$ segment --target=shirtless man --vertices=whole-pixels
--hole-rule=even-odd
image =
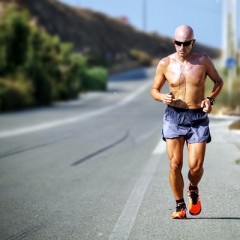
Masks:
[[[212,111],[212,106],[223,85],[222,80],[208,56],[193,52],[192,49],[195,43],[194,34],[192,28],[186,25],[181,25],[175,30],[174,41],[176,52],[162,59],[157,66],[156,73],[151,91],[151,96],[157,101],[162,102],[167,105],[164,116],[163,127],[163,138],[166,142],[168,156],[170,161],[169,181],[176,203],[176,211],[173,212],[171,218],[178,219],[186,218],[186,213],[187,209],[184,199],[184,182],[182,174],[183,158],[183,150],[185,142],[187,143],[188,153],[188,160],[189,170],[188,175],[189,183],[188,187],[189,207],[190,214],[197,215],[201,212],[201,204],[199,196],[198,186],[203,174],[203,166],[206,144],[211,141],[208,114]],[[205,98],[204,93],[205,80],[207,76],[213,81],[214,86],[209,96]],[[166,81],[169,87],[169,93],[162,93],[161,90]]]

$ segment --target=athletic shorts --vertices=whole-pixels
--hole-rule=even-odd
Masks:
[[[201,109],[186,109],[176,108],[171,106],[167,106],[164,114],[162,134],[163,134],[163,140],[166,141],[166,139],[172,139],[182,137],[189,143],[196,143],[205,142],[209,143],[211,141],[211,137],[209,127],[209,121],[208,114]]]

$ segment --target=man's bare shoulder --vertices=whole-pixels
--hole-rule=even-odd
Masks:
[[[194,52],[192,54],[192,58],[195,60],[197,60],[203,64],[209,63],[209,61],[211,61],[209,57],[206,53]]]
[[[157,69],[166,69],[171,62],[172,59],[174,54],[170,54],[172,55],[169,55],[161,59],[160,60],[158,64]]]

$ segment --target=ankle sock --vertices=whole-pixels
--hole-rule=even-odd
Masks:
[[[182,209],[186,208],[186,205],[183,197],[182,199],[176,200],[176,210],[177,212],[182,210]]]
[[[190,196],[192,200],[193,205],[194,204],[197,204],[199,197],[198,191],[198,187],[197,186],[193,186],[190,184],[189,186]]]
[[[189,190],[198,190],[198,186],[194,186],[190,184],[189,186]]]

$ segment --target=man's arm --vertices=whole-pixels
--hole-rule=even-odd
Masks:
[[[151,96],[157,101],[158,101],[162,102],[166,104],[170,104],[171,103],[173,99],[172,95],[166,94],[164,94],[160,92],[166,80],[164,73],[166,70],[169,60],[168,58],[161,59],[157,67],[156,72],[154,79],[153,85],[151,89]]]
[[[204,60],[205,60],[205,64],[207,68],[207,74],[214,84],[213,88],[208,98],[204,99],[201,104],[201,107],[203,107],[203,111],[209,113],[210,113],[212,109],[211,105],[211,101],[215,102],[215,99],[220,92],[223,86],[223,81],[219,74],[218,73],[213,63],[210,58],[206,56]]]
[[[207,74],[209,77],[214,83],[214,85],[209,97],[213,99],[215,99],[220,92],[223,86],[223,81],[219,74],[218,73],[212,61],[207,56],[206,60],[207,72]]]

